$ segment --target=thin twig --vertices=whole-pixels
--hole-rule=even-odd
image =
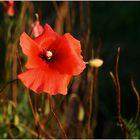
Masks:
[[[50,98],[52,98],[50,94],[49,96],[49,103],[50,111],[52,111],[53,107],[52,103],[52,99]]]
[[[15,139],[13,134],[11,130],[9,125],[8,124],[7,129],[8,133],[12,139]]]
[[[118,48],[117,59],[116,58],[116,63],[115,76],[111,71],[110,74],[111,78],[112,78],[116,88],[117,102],[117,111],[118,117],[117,115],[118,119],[118,122],[123,134],[124,134],[125,138],[126,136],[126,135],[129,131],[127,126],[125,124],[121,116],[121,106],[120,91],[120,83],[118,75],[118,65],[120,53],[120,48]]]
[[[23,124],[20,124],[26,131],[33,135],[33,136],[38,137],[38,133],[30,128]]]
[[[18,59],[21,71],[22,73],[23,71],[22,65],[20,57],[18,53],[18,51],[16,51],[17,59]]]
[[[118,52],[116,62],[115,76],[116,82],[116,87],[117,101],[117,106],[118,118],[118,122],[121,129],[123,128],[123,125],[121,115],[121,103],[120,99],[121,101],[120,96],[120,84],[118,74],[118,65],[120,53],[120,48],[118,48]]]
[[[136,116],[134,122],[134,124],[138,121],[139,117],[140,109],[140,97],[138,92],[134,84],[134,82],[131,78],[131,83],[132,87],[137,99],[137,111]]]
[[[18,80],[19,79],[13,79],[15,80],[11,80],[6,83],[2,88],[1,90],[0,88],[0,93],[10,84]]]
[[[61,18],[61,16],[58,5],[57,6],[57,2],[52,0],[52,3],[54,7],[56,14],[58,18]]]
[[[41,126],[39,120],[37,116],[37,114],[34,109],[33,107],[32,100],[28,89],[27,95],[28,94],[29,103],[32,111],[35,122],[35,125],[37,129],[38,137],[39,139],[40,135],[38,130],[40,129],[38,127],[42,128],[39,126]]]
[[[110,71],[109,73],[115,85],[116,88],[116,80],[114,74]]]
[[[33,116],[35,120],[35,124],[37,124],[37,119],[36,114],[33,107],[32,100],[30,94],[28,89],[27,95],[28,93],[29,103],[30,104],[33,115]]]
[[[58,110],[56,109],[59,108],[64,98],[63,96],[58,103],[56,108],[55,106],[55,109],[53,109],[54,111]],[[53,114],[51,114],[46,125],[46,129],[48,127],[50,122],[53,117]]]
[[[92,109],[93,103],[92,104],[93,98],[93,73],[91,76],[90,90],[89,103],[89,111],[88,124],[88,130],[87,128],[88,132],[87,130],[88,136],[90,138],[92,132],[91,127],[91,123],[92,111],[93,107]],[[93,69],[92,68],[92,70],[93,70]]]
[[[59,12],[58,6],[56,2],[57,1],[52,1],[52,3],[54,7],[56,14],[60,13]]]
[[[52,113],[58,124],[62,134],[65,139],[67,139],[67,136],[63,126],[58,118],[56,114],[53,110],[52,100],[52,96],[50,94],[49,96],[49,100],[50,110]]]
[[[94,82],[93,85],[93,93],[94,93],[93,97],[93,101],[94,105],[93,103],[94,108],[93,113],[93,121],[92,128],[94,133],[95,131],[95,129],[97,125],[98,113],[98,99],[99,101],[98,96],[98,70],[100,69],[96,68],[95,68],[94,72],[94,76],[93,79],[94,77],[93,82]]]

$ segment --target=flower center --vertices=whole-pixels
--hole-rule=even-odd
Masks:
[[[46,51],[46,56],[49,61],[51,59],[53,55],[52,51]]]
[[[48,50],[48,51],[45,49],[43,49],[39,54],[39,56],[43,61],[47,63],[52,62],[54,55],[52,51]]]

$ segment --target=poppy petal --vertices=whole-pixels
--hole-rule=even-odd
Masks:
[[[41,35],[35,38],[34,37],[34,41],[35,41],[39,44],[43,42],[41,41],[45,41],[43,40],[50,37],[54,37],[52,38],[60,36],[55,32],[53,30],[50,26],[51,25],[46,24],[44,27],[44,30]]]
[[[69,39],[69,43],[70,41],[73,48],[74,50],[75,48],[76,53],[81,57],[83,58],[81,55],[82,50],[81,49],[80,41],[74,38],[70,33],[66,33],[65,36],[67,39],[68,41]]]
[[[46,63],[45,64],[39,56],[39,52],[40,53],[39,49],[33,48],[31,48],[30,52],[29,52],[27,61],[26,66],[26,68],[30,69],[35,68],[44,67],[42,66],[47,66]]]
[[[44,64],[40,58],[39,59],[39,54],[40,52],[39,47],[34,40],[32,40],[25,32],[23,33],[22,34],[20,38],[20,43],[22,50],[28,57],[27,63],[26,64],[26,68],[36,68],[41,66],[39,65],[44,65]]]
[[[50,37],[43,39],[43,40],[40,44],[40,50],[46,49],[47,50],[50,45],[54,43],[53,42],[57,39],[54,37]]]
[[[49,69],[46,71],[44,71],[40,69],[29,69],[31,70],[27,70],[27,71],[22,73],[18,75],[18,79],[20,79],[24,84],[27,88],[29,88],[35,92],[38,93],[46,92],[50,94],[54,95],[59,93],[64,95],[67,94],[67,87],[71,78],[71,76],[69,75],[64,74],[60,74],[58,71]]]
[[[31,48],[38,48],[38,45],[35,43],[37,42],[35,42],[24,32],[23,32],[20,37],[20,45],[24,54],[28,55],[31,51]]]
[[[51,48],[56,54],[55,60],[57,60],[50,64],[50,66],[55,68],[59,70],[61,73],[65,73],[71,75],[79,75],[85,68],[85,62],[83,61],[83,57],[81,55],[81,47],[78,41],[73,38],[68,34],[66,34],[58,40],[59,42],[55,41],[57,42],[51,46]]]

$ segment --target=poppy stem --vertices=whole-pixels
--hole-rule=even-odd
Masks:
[[[118,65],[120,53],[120,48],[118,48],[118,52],[116,62],[115,76],[116,82],[116,87],[117,99],[117,103],[118,117],[118,122],[121,129],[123,129],[123,124],[121,114],[121,105],[120,92],[120,84],[118,74]]]
[[[38,21],[39,21],[39,17],[38,13],[35,13],[36,19]]]
[[[32,111],[35,122],[35,126],[38,126],[38,119],[37,119],[35,111],[33,107],[32,100],[28,89],[28,93],[27,91],[28,95],[29,103]],[[39,138],[39,133],[38,136]]]
[[[91,76],[90,90],[89,105],[90,103],[89,108],[89,112],[88,125],[88,133],[87,131],[88,135],[88,138],[92,137],[91,136],[92,131],[91,128],[91,123],[92,111],[93,107],[92,109],[93,104],[92,100],[93,102],[93,73]],[[92,70],[93,70],[93,69],[92,68]]]
[[[134,84],[134,82],[131,78],[131,85],[136,96],[137,100],[137,111],[136,116],[134,122],[134,124],[138,121],[140,112],[140,97],[138,92]]]
[[[18,51],[16,51],[17,59],[18,59],[21,71],[22,73],[23,71],[22,65],[20,57],[18,53]]]
[[[93,131],[93,136],[93,138],[95,134],[94,133],[95,133],[95,129],[97,125],[98,121],[98,102],[99,98],[98,91],[98,74],[99,68],[95,68],[94,70],[94,74],[92,75],[94,75],[93,80],[93,104],[94,108],[93,112],[93,116],[92,123],[93,121],[92,126],[93,127],[91,127]]]
[[[62,134],[65,139],[67,139],[67,136],[63,126],[58,118],[58,117],[54,111],[53,108],[52,101],[52,97],[53,96],[49,95],[49,100],[50,110],[52,113],[58,124]]]
[[[34,111],[32,100],[28,89],[28,93],[27,91],[28,95],[29,103],[32,111],[35,122],[35,126],[37,127],[38,138],[40,138],[41,137],[39,132],[39,128],[40,129],[45,132],[45,131],[42,126],[42,125],[39,120],[37,116],[37,112],[35,112],[35,109]]]
[[[65,97],[62,97],[59,102],[57,106],[58,107],[55,107],[54,111],[56,111],[60,106],[61,105],[64,98]],[[53,114],[51,114],[46,125],[47,128],[48,126],[49,125],[52,118],[53,118]]]
[[[110,71],[109,73],[116,87],[116,80],[114,75],[113,72]]]
[[[127,126],[125,125],[121,116],[121,101],[120,97],[121,99],[120,92],[120,83],[118,73],[118,65],[120,53],[120,48],[118,48],[117,59],[116,60],[115,75],[111,72],[110,73],[111,78],[112,78],[116,88],[117,103],[117,113],[118,117],[117,115],[118,121],[119,127],[120,127],[122,132],[124,135],[125,138],[126,136],[126,134],[128,130]]]

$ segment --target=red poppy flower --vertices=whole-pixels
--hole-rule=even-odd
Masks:
[[[20,39],[20,44],[23,52],[28,58],[27,62],[26,67],[28,70],[18,75],[18,79],[19,79],[23,82],[26,87],[31,89],[32,90],[37,93],[46,92],[53,95],[58,94],[63,94],[63,95],[67,94],[67,87],[72,76],[74,75],[78,75],[84,70],[85,66],[85,61],[84,63],[83,58],[81,55],[81,49],[80,42],[74,38],[68,33],[67,33],[62,36],[61,36],[52,30],[50,26],[47,23],[44,27],[43,33],[39,36],[33,39],[32,39],[24,32],[21,34]]]
[[[10,0],[7,2],[6,8],[6,12],[9,16],[13,16],[15,12],[14,9],[14,1]]]

